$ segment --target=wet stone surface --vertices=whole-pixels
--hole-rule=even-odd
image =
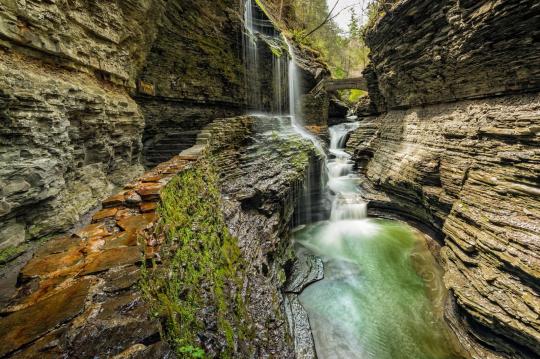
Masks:
[[[184,168],[190,161],[177,156],[147,173],[139,180],[127,185],[124,190],[103,201],[103,209],[94,214],[91,223],[72,235],[52,239],[39,246],[24,266],[14,269],[13,277],[18,280],[5,281],[6,296],[0,305],[0,357],[27,358],[33,357],[50,358],[68,357],[73,358],[118,357],[127,358],[154,358],[173,357],[169,346],[160,340],[160,324],[158,319],[149,318],[149,310],[137,287],[144,247],[150,252],[157,243],[145,243],[144,232],[151,229],[156,220],[156,210],[161,190],[170,179]]]

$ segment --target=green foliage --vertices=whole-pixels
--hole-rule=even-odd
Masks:
[[[348,101],[351,103],[355,103],[356,102],[362,97],[366,96],[368,93],[365,91],[357,89],[351,89],[348,97]]]
[[[363,18],[357,15],[353,8],[351,12],[351,18],[349,26],[349,33],[344,33],[336,24],[333,20],[328,21],[319,29],[311,34],[307,37],[304,36],[325,21],[329,11],[326,0],[292,0],[293,16],[295,20],[292,31],[294,35],[293,40],[314,49],[319,52],[323,60],[327,63],[334,78],[343,78],[355,76],[359,76],[361,72],[368,62],[367,56],[369,52],[361,37],[361,25]],[[335,11],[332,16],[336,14]]]
[[[178,352],[185,356],[187,356],[193,358],[205,358],[206,356],[204,351],[202,348],[194,347],[190,345],[186,346],[183,346],[178,348]]]
[[[241,341],[250,336],[250,330],[245,323],[248,316],[245,304],[240,294],[243,282],[242,273],[244,266],[236,239],[230,235],[223,218],[221,210],[217,176],[209,160],[202,160],[173,178],[162,192],[162,201],[158,208],[159,221],[154,235],[165,237],[160,252],[162,261],[161,265],[143,266],[143,278],[141,282],[141,288],[155,315],[164,319],[165,336],[174,347],[179,357],[186,358],[204,358],[205,354],[197,335],[205,330],[201,310],[214,307],[213,315],[218,325],[218,335],[224,339],[227,345],[219,357],[228,358],[234,354],[235,340]]]
[[[346,78],[347,74],[347,73],[343,68],[339,67],[334,67],[332,73],[332,77],[338,79],[342,79]]]
[[[359,29],[360,31],[359,21],[355,11],[354,8],[351,8],[350,11],[351,18],[350,19],[348,28],[349,32],[349,36],[352,38],[355,38],[359,36]]]

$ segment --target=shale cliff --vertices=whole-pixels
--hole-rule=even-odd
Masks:
[[[0,6],[0,249],[11,248],[27,240],[39,238],[68,229],[112,191],[142,173],[144,165],[154,165],[169,158],[194,144],[197,131],[217,117],[239,113],[244,102],[242,59],[238,39],[241,33],[240,3],[234,0],[213,1],[151,0],[147,1],[60,1],[52,2],[30,1],[1,1]]]
[[[445,284],[452,291],[446,317],[473,358],[532,358],[540,356],[540,255],[540,93],[540,5],[534,1],[437,1],[406,0],[401,2],[380,20],[367,36],[372,64],[365,74],[369,81],[370,93],[382,115],[363,120],[347,144],[366,180],[364,186],[371,210],[392,210],[431,227],[440,234],[442,249],[440,253],[445,273]]]

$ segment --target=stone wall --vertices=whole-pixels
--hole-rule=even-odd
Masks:
[[[452,294],[447,317],[473,358],[533,358],[540,355],[540,305],[538,287],[540,276],[540,258],[538,254],[540,234],[540,152],[540,97],[538,93],[540,61],[539,50],[539,7],[531,1],[440,1],[405,0],[379,21],[368,37],[372,63],[370,93],[379,110],[389,110],[377,118],[365,118],[347,144],[366,179],[362,185],[371,210],[397,211],[403,216],[427,224],[439,233],[443,246],[441,252],[446,284]]]
[[[440,1],[420,0],[402,0],[397,7],[379,21],[374,30],[369,32],[366,40],[371,50],[371,57],[380,90],[390,108],[499,95],[540,89],[540,28],[540,8],[535,0],[496,1],[486,0],[444,0]]]

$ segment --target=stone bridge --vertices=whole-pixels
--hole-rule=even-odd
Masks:
[[[358,89],[366,91],[368,90],[367,85],[367,81],[362,77],[355,77],[357,78],[335,79],[327,79],[323,81],[320,85],[328,92],[334,92],[338,90],[353,89]]]

